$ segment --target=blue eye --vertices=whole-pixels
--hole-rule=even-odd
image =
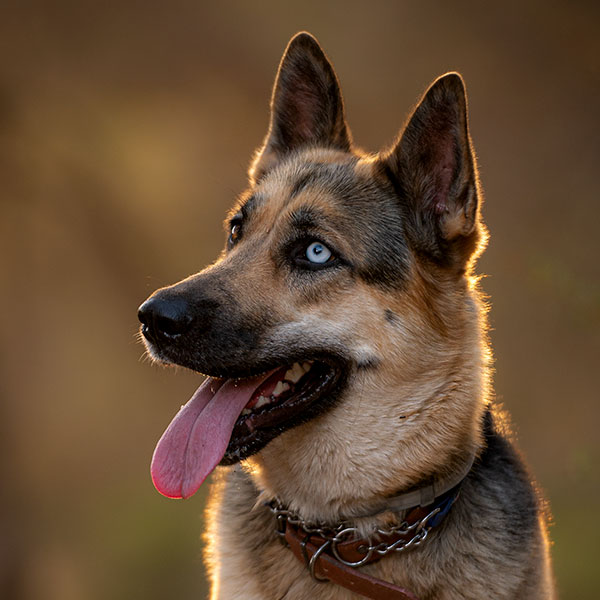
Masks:
[[[319,242],[313,242],[307,247],[306,252],[306,257],[310,262],[318,264],[322,264],[327,262],[332,256],[331,251],[323,244]]]

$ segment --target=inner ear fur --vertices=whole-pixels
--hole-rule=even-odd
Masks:
[[[462,77],[457,73],[448,73],[438,79],[431,85],[414,111],[394,147],[380,158],[381,165],[394,184],[406,209],[408,232],[416,248],[440,262],[464,264],[475,252],[480,238],[478,181],[475,160],[468,129],[466,92]]]
[[[345,120],[343,101],[338,81],[333,68],[316,39],[306,32],[301,32],[292,38],[285,51],[278,70],[271,100],[271,114],[269,128],[262,147],[258,151],[250,171],[251,180],[257,180],[286,155],[303,147],[316,146],[348,151],[351,147],[351,136]]]

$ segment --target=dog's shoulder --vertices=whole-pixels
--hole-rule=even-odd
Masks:
[[[514,590],[506,597],[552,598],[550,565],[548,557],[546,504],[514,442],[506,417],[500,409],[495,408],[486,412],[484,419],[484,433],[485,447],[462,486],[461,492],[448,520],[448,530],[444,533],[446,541],[455,539],[456,549],[477,554],[481,572],[503,572],[505,591]],[[475,571],[467,574],[474,583],[479,575]],[[464,531],[469,531],[468,541],[464,536]],[[487,563],[487,568],[480,567]]]
[[[505,518],[511,520],[514,526],[520,528],[532,528],[536,526],[542,503],[531,474],[514,442],[508,422],[508,416],[497,407],[491,407],[485,412],[483,430],[485,446],[481,454],[465,484],[475,492],[478,497],[485,499],[486,504],[493,505],[495,510],[501,508],[500,514]]]
[[[497,406],[486,410],[483,425],[484,447],[461,486],[459,496],[441,526],[432,532],[432,539],[418,551],[398,558],[395,565],[382,564],[389,581],[395,576],[394,568],[407,574],[407,579],[400,582],[419,597],[468,598],[492,597],[505,599],[524,598],[539,600],[553,598],[552,581],[545,540],[545,525],[540,509],[542,502],[530,474],[513,441],[505,417]],[[412,574],[427,572],[425,579]],[[452,593],[451,589],[460,590],[460,595]]]

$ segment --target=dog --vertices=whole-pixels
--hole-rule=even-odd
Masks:
[[[152,456],[152,478],[159,492],[170,498],[191,497],[217,465],[207,510],[206,555],[213,599],[276,600],[375,598],[432,600],[497,599],[553,599],[556,595],[549,553],[545,504],[510,439],[506,416],[492,400],[485,306],[473,268],[489,237],[480,217],[481,191],[468,125],[466,93],[461,75],[451,72],[437,79],[422,97],[393,146],[375,155],[356,150],[346,122],[338,78],[316,39],[306,32],[291,39],[280,64],[273,91],[268,133],[249,170],[249,186],[226,219],[227,244],[218,261],[197,274],[156,292],[138,309],[142,335],[152,358],[208,375],[206,380],[170,424]]]

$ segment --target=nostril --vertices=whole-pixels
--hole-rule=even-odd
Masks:
[[[144,302],[138,310],[138,317],[143,326],[142,332],[146,338],[156,340],[161,337],[164,338],[172,338],[180,335],[189,329],[192,321],[188,304],[184,299],[179,296],[167,296],[159,292]]]
[[[186,314],[180,314],[182,315],[170,316],[166,316],[164,315],[156,317],[154,323],[156,330],[161,334],[170,337],[175,337],[185,332],[188,328],[191,322],[191,318]]]

